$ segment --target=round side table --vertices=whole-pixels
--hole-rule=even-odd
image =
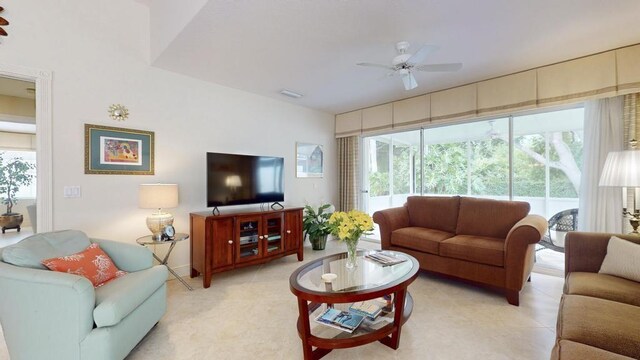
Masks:
[[[166,266],[168,270],[175,277],[186,287],[191,291],[194,289],[187,283],[172,269],[168,265],[168,260],[171,253],[177,242],[185,240],[189,238],[189,235],[184,233],[176,233],[173,239],[161,241],[153,239],[153,235],[149,235],[138,238],[136,241],[139,244],[146,247],[153,245],[161,245],[170,244],[170,246],[164,258],[165,259],[160,259],[156,254],[152,252],[154,258],[161,264]]]

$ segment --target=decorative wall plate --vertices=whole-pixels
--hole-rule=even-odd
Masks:
[[[129,114],[129,113],[128,109],[124,106],[120,104],[112,104],[109,108],[108,113],[109,111],[109,116],[114,120],[119,121],[123,121],[127,119]]]

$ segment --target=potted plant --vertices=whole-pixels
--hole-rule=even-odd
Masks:
[[[314,250],[324,250],[327,238],[331,231],[328,224],[328,221],[332,213],[327,211],[332,206],[329,204],[320,205],[317,210],[308,205],[305,206],[305,212],[303,218],[303,229],[308,236]]]
[[[30,170],[35,168],[35,166],[26,162],[20,158],[16,158],[5,164],[3,157],[4,153],[0,153],[0,194],[2,202],[7,206],[6,213],[0,215],[0,225],[4,234],[6,229],[12,229],[17,228],[18,232],[23,221],[23,214],[13,212],[13,206],[17,203],[16,194],[19,189],[24,186],[28,186],[33,182],[34,175],[28,173]]]

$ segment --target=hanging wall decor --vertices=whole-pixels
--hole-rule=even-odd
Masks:
[[[129,114],[129,112],[127,108],[123,105],[119,104],[113,104],[109,107],[108,112],[110,117],[114,120],[119,121],[123,121],[127,119]]]
[[[154,132],[148,131],[85,124],[85,174],[149,175],[154,175]]]
[[[7,36],[8,34],[4,28],[2,27],[9,25],[9,23],[4,17],[0,16],[0,36]],[[0,14],[4,9],[4,8],[0,6]]]

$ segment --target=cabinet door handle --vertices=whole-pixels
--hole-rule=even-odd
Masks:
[[[289,234],[291,233],[291,230],[286,230],[286,233]]]
[[[228,240],[228,244],[233,244],[233,241],[232,240]]]
[[[263,239],[263,236],[261,235],[260,234],[259,239]]]

